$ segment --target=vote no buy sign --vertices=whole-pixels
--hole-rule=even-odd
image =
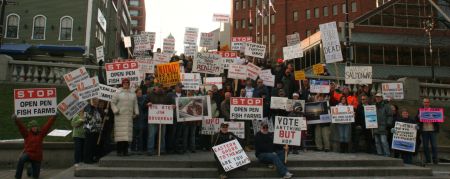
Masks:
[[[55,115],[57,110],[56,88],[31,88],[27,89],[14,89],[14,100],[15,106],[14,113],[19,117],[27,117],[44,116],[48,116]]]

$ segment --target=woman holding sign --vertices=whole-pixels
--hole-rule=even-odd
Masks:
[[[351,131],[351,123],[339,123],[335,124],[337,125],[339,135],[340,149],[340,153],[347,153],[349,150],[349,146]],[[344,106],[348,106],[347,99],[345,96],[341,96],[340,99],[340,103],[337,105]]]
[[[409,112],[404,108],[403,108],[400,110],[401,114],[400,118],[393,120],[394,124],[397,122],[409,123],[412,124],[417,124],[417,121],[409,116]],[[398,155],[400,155],[403,160],[405,164],[412,164],[412,160],[413,152],[404,151],[400,150],[395,150],[395,149],[393,150],[396,158],[398,158]],[[397,132],[395,128],[393,128],[389,131],[394,134]],[[420,128],[416,125],[416,129],[418,130]]]

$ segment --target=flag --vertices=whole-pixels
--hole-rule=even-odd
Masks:
[[[258,15],[263,16],[263,15],[259,9],[257,8],[256,7]]]
[[[275,14],[276,12],[276,10],[274,8],[274,4],[273,6],[272,0],[269,0],[269,7],[271,7],[274,12]]]

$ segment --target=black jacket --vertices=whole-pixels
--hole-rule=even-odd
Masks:
[[[255,136],[255,154],[257,158],[261,153],[271,153],[282,149],[282,146],[280,145],[276,145],[273,143],[274,137],[274,133],[270,132],[267,134],[263,134],[263,133],[259,131]]]

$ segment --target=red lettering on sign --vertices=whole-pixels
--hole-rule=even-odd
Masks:
[[[261,98],[233,98],[235,97],[231,98],[230,102],[232,102],[229,104],[234,105],[245,105],[258,106],[262,106],[263,104],[263,99]]]
[[[123,70],[134,69],[139,69],[138,62],[134,61],[126,61],[124,62],[106,63],[105,65],[106,71],[114,71]]]
[[[29,89],[14,89],[15,99],[21,99],[40,98],[52,98],[56,97],[56,88],[33,88]]]

